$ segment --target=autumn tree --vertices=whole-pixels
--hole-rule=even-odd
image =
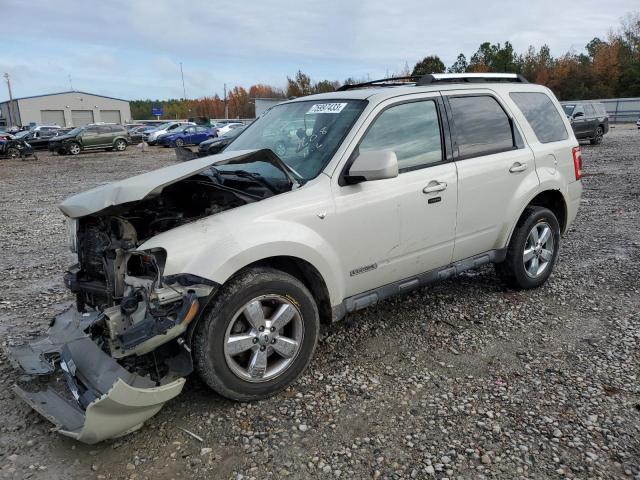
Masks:
[[[463,53],[460,53],[457,58],[455,62],[448,68],[447,73],[464,73],[467,71],[468,65],[467,59]]]
[[[287,86],[286,93],[287,97],[299,97],[309,95],[312,93],[311,78],[300,70],[299,69],[294,78],[287,77]]]
[[[441,59],[435,55],[424,57],[421,61],[416,63],[412,71],[411,76],[420,76],[433,73],[445,73],[445,66]]]

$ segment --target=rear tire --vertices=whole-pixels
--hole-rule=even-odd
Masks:
[[[553,212],[546,208],[537,206],[528,206],[520,218],[512,235],[505,260],[501,263],[495,265],[496,274],[509,286],[518,289],[528,289],[535,288],[546,282],[552,271],[556,261],[560,245],[560,228],[556,217]]]
[[[196,370],[207,385],[224,397],[239,401],[251,401],[266,398],[279,392],[295,381],[307,367],[315,350],[319,329],[319,316],[317,306],[311,293],[298,279],[284,272],[270,268],[253,268],[240,273],[223,286],[197,326],[194,333],[193,350]],[[232,343],[247,338],[245,345]]]
[[[11,147],[7,149],[7,157],[10,159],[15,159],[20,157],[20,150],[14,147]]]
[[[127,146],[127,142],[125,140],[119,139],[115,142],[115,143],[114,147],[116,151],[121,151],[119,152],[126,150]]]
[[[602,143],[603,139],[604,132],[602,128],[603,127],[598,126],[595,131],[594,134],[593,138],[590,139],[590,143],[593,145],[598,145]]]

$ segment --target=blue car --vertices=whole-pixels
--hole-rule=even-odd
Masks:
[[[216,130],[202,126],[197,126],[191,125],[184,128],[176,129],[176,131],[158,138],[157,143],[166,147],[172,147],[188,145],[196,145],[208,139],[216,136]]]

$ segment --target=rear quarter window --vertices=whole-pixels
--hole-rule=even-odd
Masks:
[[[557,109],[549,97],[545,93],[539,92],[513,92],[509,95],[516,105],[520,110],[532,128],[538,140],[542,143],[547,143],[565,140],[568,138],[568,133],[561,116]]]

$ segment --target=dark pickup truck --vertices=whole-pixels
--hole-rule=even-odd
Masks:
[[[581,139],[589,139],[590,143],[595,145],[601,143],[605,134],[609,131],[609,119],[605,108],[603,104],[599,102],[584,101],[582,102],[562,102],[562,106],[571,123],[576,138]]]

